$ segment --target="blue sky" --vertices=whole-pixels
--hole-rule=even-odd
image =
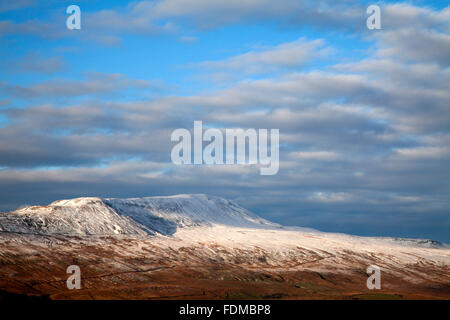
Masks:
[[[232,199],[266,218],[284,224],[311,227],[326,231],[378,236],[424,237],[450,242],[450,119],[449,115],[450,87],[450,8],[442,1],[374,2],[381,7],[382,30],[367,30],[366,23],[368,1],[342,1],[256,0],[252,1],[216,0],[98,1],[19,0],[0,4],[0,202],[0,210],[10,210],[25,204],[45,204],[57,199],[83,196],[128,197],[190,193],[211,193]],[[174,166],[170,160],[170,133],[177,128],[192,128],[194,120],[202,120],[207,127],[280,128],[280,172],[275,176],[260,176],[258,168],[250,166]],[[66,30],[66,7],[76,3],[81,9],[82,30]]]

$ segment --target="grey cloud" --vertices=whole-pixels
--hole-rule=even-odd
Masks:
[[[383,5],[381,6],[382,10],[382,19],[383,29],[389,30],[396,29],[413,28],[422,29],[436,29],[449,32],[450,6],[441,10],[434,10],[430,8],[417,6],[407,3],[392,3],[394,4]]]
[[[120,74],[87,73],[86,80],[77,81],[61,79],[48,81],[48,82],[37,83],[33,85],[27,86],[16,85],[3,82],[0,82],[0,92],[7,96],[18,98],[60,97],[71,97],[111,93],[115,93],[130,88],[152,88],[151,83],[145,80],[134,80]]]
[[[408,29],[405,29],[393,31],[384,31],[379,35],[382,49],[380,51],[380,55],[385,56],[393,55],[394,56],[401,56],[412,61],[427,62],[433,61],[445,67],[450,66],[450,35],[447,33],[440,33],[428,30],[427,29],[423,30],[419,28],[412,28]]]
[[[175,33],[181,30],[180,25],[190,25],[196,29],[204,29],[242,22],[254,22],[270,20],[287,25],[291,24],[299,26],[311,25],[321,27],[332,27],[344,29],[364,29],[365,10],[357,1],[308,1],[286,0],[279,2],[268,0],[249,1],[222,0],[213,2],[206,0],[162,0],[157,2],[149,1],[133,2],[117,10],[109,9],[86,13],[83,17],[83,23],[85,27],[76,34],[68,32],[64,27],[64,21],[62,17],[45,22],[36,19],[18,23],[8,20],[0,21],[0,35],[17,34],[29,34],[46,38],[57,38],[67,36],[75,36],[81,39],[101,40],[107,43],[117,44],[117,36],[126,33],[136,33],[146,35],[153,35],[163,33]]]
[[[5,1],[0,3],[0,13],[17,10],[21,9],[28,8],[36,4],[37,3],[33,0],[17,0],[13,1]]]
[[[138,2],[133,9],[136,12],[142,13],[154,19],[173,19],[180,20],[201,29],[206,29],[233,23],[246,22],[255,22],[263,20],[270,20],[285,24],[309,25],[324,26],[347,27],[356,20],[364,21],[360,14],[364,10],[358,10],[359,4],[355,1],[303,1],[287,0],[280,2],[274,2],[269,0],[251,1],[228,1],[222,0],[213,2],[205,0],[188,1],[184,0],[163,0],[155,3],[147,1]]]
[[[64,26],[64,20],[56,22],[47,22],[36,19],[32,19],[25,22],[16,22],[9,20],[4,20],[0,21],[0,36],[15,35],[31,35],[40,37],[48,39],[53,39],[62,37],[65,35],[69,35],[66,28],[60,26]]]
[[[62,71],[66,69],[66,64],[61,56],[50,57],[46,58],[37,53],[26,55],[20,59],[18,59],[12,62],[8,63],[7,67],[10,71],[19,72],[44,73],[42,74],[54,74]]]
[[[229,0],[212,1],[206,0],[161,0],[157,1],[140,1],[132,2],[125,6],[113,9],[106,9],[94,12],[86,12],[83,16],[83,22],[84,28],[77,33],[69,32],[64,27],[64,17],[59,17],[49,21],[41,21],[36,19],[18,23],[8,20],[0,21],[0,35],[17,34],[29,34],[46,38],[75,37],[82,40],[92,40],[108,45],[118,45],[121,41],[121,34],[139,34],[147,36],[153,36],[159,34],[181,34],[181,40],[190,37],[182,34],[186,29],[189,34],[196,30],[204,30],[229,25],[235,23],[255,23],[267,21],[271,21],[283,26],[300,28],[311,26],[315,28],[354,32],[369,35],[365,22],[367,17],[366,10],[367,6],[355,0],[325,1],[305,0],[307,1],[289,0],[278,1],[264,0],[245,1]],[[449,8],[437,11],[406,4],[388,4],[382,5],[383,19],[383,28],[389,31],[403,28],[407,25],[428,28],[443,27],[448,32]]]

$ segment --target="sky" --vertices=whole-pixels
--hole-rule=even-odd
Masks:
[[[450,244],[450,7],[446,1],[399,1],[201,0],[112,1],[16,0],[0,2],[0,211],[9,211],[25,205],[44,205],[59,199],[87,196],[110,197],[135,197],[189,193],[207,193],[231,199],[263,217],[278,223],[367,236],[391,236],[436,239]],[[192,130],[194,119],[211,128],[253,128],[280,129],[280,166],[277,175],[263,176],[256,165],[176,165],[171,162],[171,134],[177,127]],[[368,30],[366,9],[371,3],[381,7],[381,30]],[[81,30],[68,30],[66,8],[74,3],[81,8]]]

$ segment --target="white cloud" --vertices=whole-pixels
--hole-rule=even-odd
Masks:
[[[220,61],[207,61],[196,64],[196,66],[203,67],[211,71],[216,72],[222,70],[222,72],[253,74],[269,73],[274,71],[283,70],[291,72],[297,68],[303,66],[312,60],[332,51],[330,48],[324,48],[324,41],[319,39],[310,41],[302,38],[295,41],[282,43],[276,46],[269,47],[262,50],[252,51],[225,59]]]
[[[302,160],[312,160],[327,161],[331,161],[341,159],[342,157],[340,154],[332,151],[298,151],[290,154],[290,156],[301,161]]]

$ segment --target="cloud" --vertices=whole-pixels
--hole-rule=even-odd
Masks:
[[[113,46],[121,44],[122,35],[130,34],[153,37],[162,34],[177,35],[181,41],[190,41],[197,38],[193,33],[236,24],[254,24],[271,22],[283,27],[310,28],[321,30],[333,30],[337,32],[356,33],[371,37],[366,27],[366,5],[356,0],[341,0],[337,1],[325,0],[318,1],[312,0],[301,1],[295,0],[284,0],[275,2],[270,0],[253,0],[249,1],[229,0],[220,0],[212,2],[208,0],[159,0],[155,1],[132,1],[120,7],[83,12],[83,28],[77,32],[71,32],[64,28],[66,16],[54,15],[47,22],[36,18],[26,21],[0,20],[0,35],[32,35],[48,39],[68,37],[97,42]],[[448,21],[450,16],[450,7],[439,11],[407,4],[383,4],[382,9],[383,31],[402,29],[407,25],[417,29],[439,29],[443,33],[449,33]],[[438,39],[429,39],[425,36],[423,41],[441,41]]]
[[[396,154],[394,156],[402,157],[405,161],[419,159],[448,159],[450,155],[450,147],[446,146],[447,147],[438,147],[435,146],[431,147],[407,148],[395,149]]]
[[[143,14],[143,12],[138,8],[139,2],[137,3],[131,3],[121,11],[111,10],[103,10],[85,14],[85,22],[86,28],[88,28],[94,32],[112,32],[116,34],[135,33],[146,35],[153,35],[163,33],[173,33],[176,29],[172,22],[156,22],[151,16]]]
[[[382,20],[384,30],[401,29],[413,27],[419,29],[429,29],[449,30],[450,7],[443,8],[442,10],[435,10],[426,7],[416,6],[406,3],[395,3],[391,4],[382,5]]]
[[[5,1],[0,3],[0,13],[28,8],[37,4],[34,0],[16,0],[14,1]]]
[[[198,37],[192,36],[182,36],[178,39],[180,39],[180,41],[187,43],[192,43],[198,41]]]
[[[417,28],[409,28],[393,31],[386,31],[380,34],[380,45],[382,48],[379,53],[382,56],[402,56],[403,59],[407,59],[414,62],[428,62],[432,61],[439,64],[444,67],[450,66],[450,35],[447,33],[441,33],[425,29],[424,30]]]
[[[356,1],[307,1],[285,0],[281,2],[275,2],[268,0],[254,0],[250,1],[224,0],[215,1],[201,0],[190,1],[184,0],[162,0],[156,2],[142,1],[133,6],[133,11],[155,20],[164,19],[170,19],[191,25],[200,29],[207,29],[237,23],[252,23],[270,20],[283,24],[345,27],[349,27],[356,20],[362,20],[358,7],[360,7]]]
[[[66,30],[63,16],[55,16],[47,21],[36,19],[18,22],[7,20],[0,21],[0,35],[32,35],[50,39],[65,37],[74,37],[85,40],[101,41],[105,44],[117,45],[121,36],[125,34],[137,34],[145,36],[154,36],[160,34],[177,34],[194,31],[199,31],[226,26],[236,23],[255,23],[271,21],[280,25],[300,27],[310,26],[321,29],[328,28],[339,30],[365,30],[365,9],[357,0],[323,1],[305,0],[307,1],[289,0],[278,1],[264,0],[240,1],[236,0],[221,0],[212,2],[207,0],[160,0],[158,1],[133,1],[121,7],[83,13],[83,28],[76,33]]]
[[[6,65],[8,69],[14,72],[34,73],[49,74],[54,74],[66,70],[66,64],[61,56],[49,57],[44,57],[38,53],[31,53],[33,54],[28,54],[21,58],[11,62]]]
[[[152,87],[151,82],[144,80],[134,80],[120,74],[115,74],[95,73],[86,73],[86,79],[79,81],[61,79],[38,83],[28,86],[18,85],[0,82],[0,92],[6,96],[26,99],[44,97],[73,97],[100,94],[114,93],[131,88],[147,89]]]
[[[279,70],[288,70],[291,72],[297,68],[303,66],[310,61],[315,58],[322,56],[326,53],[330,53],[331,49],[324,48],[323,40],[318,39],[310,41],[302,38],[295,41],[283,43],[276,46],[265,48],[262,50],[252,51],[225,59],[220,61],[207,61],[196,64],[195,66],[199,66],[208,70],[212,70],[216,72],[223,72],[251,74],[260,74],[267,73]]]
[[[331,151],[298,151],[290,154],[291,157],[295,159],[302,160],[310,160],[329,161],[337,160],[341,158],[342,158],[342,156],[335,152]]]
[[[9,20],[0,20],[0,36],[17,35],[30,35],[48,39],[54,39],[63,37],[64,35],[68,35],[67,29],[60,27],[64,22],[62,18],[60,21],[53,22],[55,21],[47,22],[36,19],[32,19],[24,22],[16,22]]]

